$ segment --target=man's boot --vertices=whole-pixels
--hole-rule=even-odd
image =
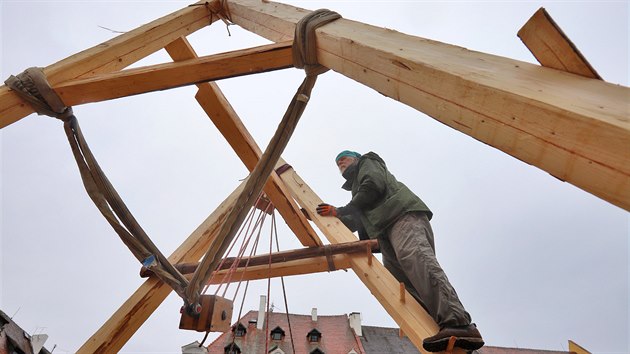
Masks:
[[[424,349],[430,352],[438,352],[446,350],[448,345],[449,340],[452,336],[456,337],[455,346],[467,350],[475,350],[481,348],[484,344],[482,337],[475,324],[456,327],[446,327],[441,329],[436,335],[424,339],[423,344]]]

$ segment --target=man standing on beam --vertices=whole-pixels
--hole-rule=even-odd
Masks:
[[[429,221],[433,214],[424,202],[389,172],[384,161],[375,152],[369,152],[364,155],[346,150],[338,154],[335,160],[340,172],[346,181],[341,188],[351,191],[352,199],[346,206],[337,208],[324,202],[315,209],[319,215],[337,217],[341,219],[353,232],[359,230],[370,238],[379,240],[384,265],[395,277],[398,281],[403,282],[409,292],[433,318],[440,328],[436,335],[424,339],[423,344],[424,349],[431,352],[437,352],[446,350],[451,337],[456,337],[455,346],[467,350],[475,350],[481,348],[484,344],[482,337],[475,324],[471,323],[471,317],[460,301],[456,292],[436,259],[433,232]]]

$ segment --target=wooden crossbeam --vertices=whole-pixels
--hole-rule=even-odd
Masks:
[[[462,48],[344,19],[340,19],[316,30],[317,55],[320,63],[381,93],[417,109],[447,125],[553,175],[624,209],[630,210],[630,121],[627,103],[630,99],[630,88],[502,57],[472,51]],[[272,41],[283,41],[292,38],[296,22],[309,12],[289,5],[253,0],[230,0],[231,21]]]
[[[225,137],[236,153],[248,169],[252,171],[263,153],[252,137],[244,127],[233,108],[224,96],[216,83],[204,83],[197,85],[199,89],[195,97],[198,102],[218,129]],[[304,246],[318,246],[323,244],[300,210],[294,200],[290,196],[277,174],[273,172],[264,188],[266,194],[279,212],[289,227],[295,234]],[[188,60],[198,57],[187,40],[182,37],[170,44],[165,48],[174,61]]]
[[[62,99],[67,106],[96,102],[199,83],[293,67],[292,60],[291,41],[196,58],[178,62],[155,65],[116,72],[96,75],[87,78],[68,81],[52,87]]]
[[[600,76],[568,37],[561,29],[546,10],[541,7],[525,24],[518,32],[518,36],[538,61],[543,66],[572,73],[586,77],[602,80]]]
[[[281,277],[302,275],[326,272],[330,272],[334,270],[344,270],[350,268],[350,256],[346,254],[331,255],[331,262],[335,269],[331,269],[327,257],[316,257],[305,259],[301,259],[267,265],[259,265],[246,268],[238,268],[231,277],[226,277],[228,270],[220,270],[208,284],[217,284],[228,283],[251,280],[257,280]]]
[[[263,254],[250,257],[244,257],[238,260],[237,268],[243,268],[249,266],[271,265],[298,260],[330,256],[341,254],[364,253],[366,249],[374,251],[378,248],[378,240],[366,240],[314,247],[282,251],[269,254]],[[194,273],[200,263],[196,262],[194,263],[184,263],[174,264],[174,267],[183,275]],[[218,269],[223,270],[231,268],[238,259],[230,257],[222,260]],[[148,277],[154,274],[152,271],[144,267],[140,271],[140,277]]]
[[[211,11],[220,11],[219,0],[213,0],[205,6],[206,2],[202,1],[196,3],[203,6],[189,6],[144,25],[91,48],[83,51],[44,68],[49,83],[53,86],[68,80],[90,76],[95,74],[120,70],[159,50],[179,37],[188,35],[204,27],[217,20],[217,16],[210,16]],[[9,88],[4,85],[0,87],[0,129],[34,112],[28,103],[24,102]]]
[[[81,347],[77,352],[82,354],[95,353],[117,353],[172,291],[170,287],[156,278],[148,278],[129,298]],[[245,182],[244,182],[224,200],[219,206],[172,254],[168,259],[172,263],[181,263],[198,261],[209,247],[231,209],[242,192]]]

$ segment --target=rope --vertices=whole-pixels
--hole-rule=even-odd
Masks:
[[[65,122],[73,115],[72,108],[66,106],[56,93],[51,87],[47,80],[42,68],[34,67],[27,69],[16,76],[11,75],[4,83],[17,93],[22,99],[26,100],[39,115],[45,115],[57,118]]]
[[[269,331],[270,313],[269,309],[270,299],[271,275],[272,257],[273,247],[272,249],[273,241],[273,224],[270,235],[269,250],[268,275],[267,280],[267,298],[266,321],[265,339],[266,337],[265,346],[265,353],[269,353]]]
[[[304,68],[307,76],[315,76],[330,70],[319,64],[317,58],[316,37],[315,30],[324,25],[341,18],[341,15],[333,11],[326,9],[320,9],[311,12],[300,20],[296,25],[295,34],[292,49],[294,66],[297,68]]]
[[[149,268],[163,281],[174,289],[180,296],[184,296],[184,290],[187,283],[185,279],[164,256],[146,234],[126,206],[98,164],[83,136],[77,119],[74,115],[71,107],[67,107],[49,84],[44,73],[41,68],[30,68],[15,76],[11,76],[4,82],[22,98],[29,103],[38,114],[51,116],[64,121],[64,129],[86,190],[89,196],[93,201],[101,213],[133,254],[145,267]]]
[[[317,63],[314,29],[341,17],[340,15],[328,10],[317,10],[299,21],[296,28],[293,52],[294,63],[296,67],[304,67],[306,76],[293,98],[266,150],[261,157],[260,161],[250,175],[242,192],[239,196],[234,207],[227,216],[217,236],[216,240],[208,250],[199,266],[193,275],[186,290],[185,305],[190,308],[197,304],[200,295],[199,291],[206,282],[217,265],[246,216],[249,209],[253,206],[255,199],[261,191],[296,127],[309,99],[318,75],[328,70]]]
[[[281,280],[283,295],[286,312],[287,316],[287,320],[290,338],[291,339],[292,351],[294,353],[296,353],[291,323],[286,292],[285,284],[283,275],[280,278]],[[273,234],[275,235],[276,247],[277,251],[280,251],[278,238],[277,227],[275,216],[273,213],[272,220]]]

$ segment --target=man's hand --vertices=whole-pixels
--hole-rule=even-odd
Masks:
[[[317,206],[316,211],[319,215],[324,216],[331,216],[336,217],[337,215],[337,210],[334,206],[324,203],[322,203]]]

